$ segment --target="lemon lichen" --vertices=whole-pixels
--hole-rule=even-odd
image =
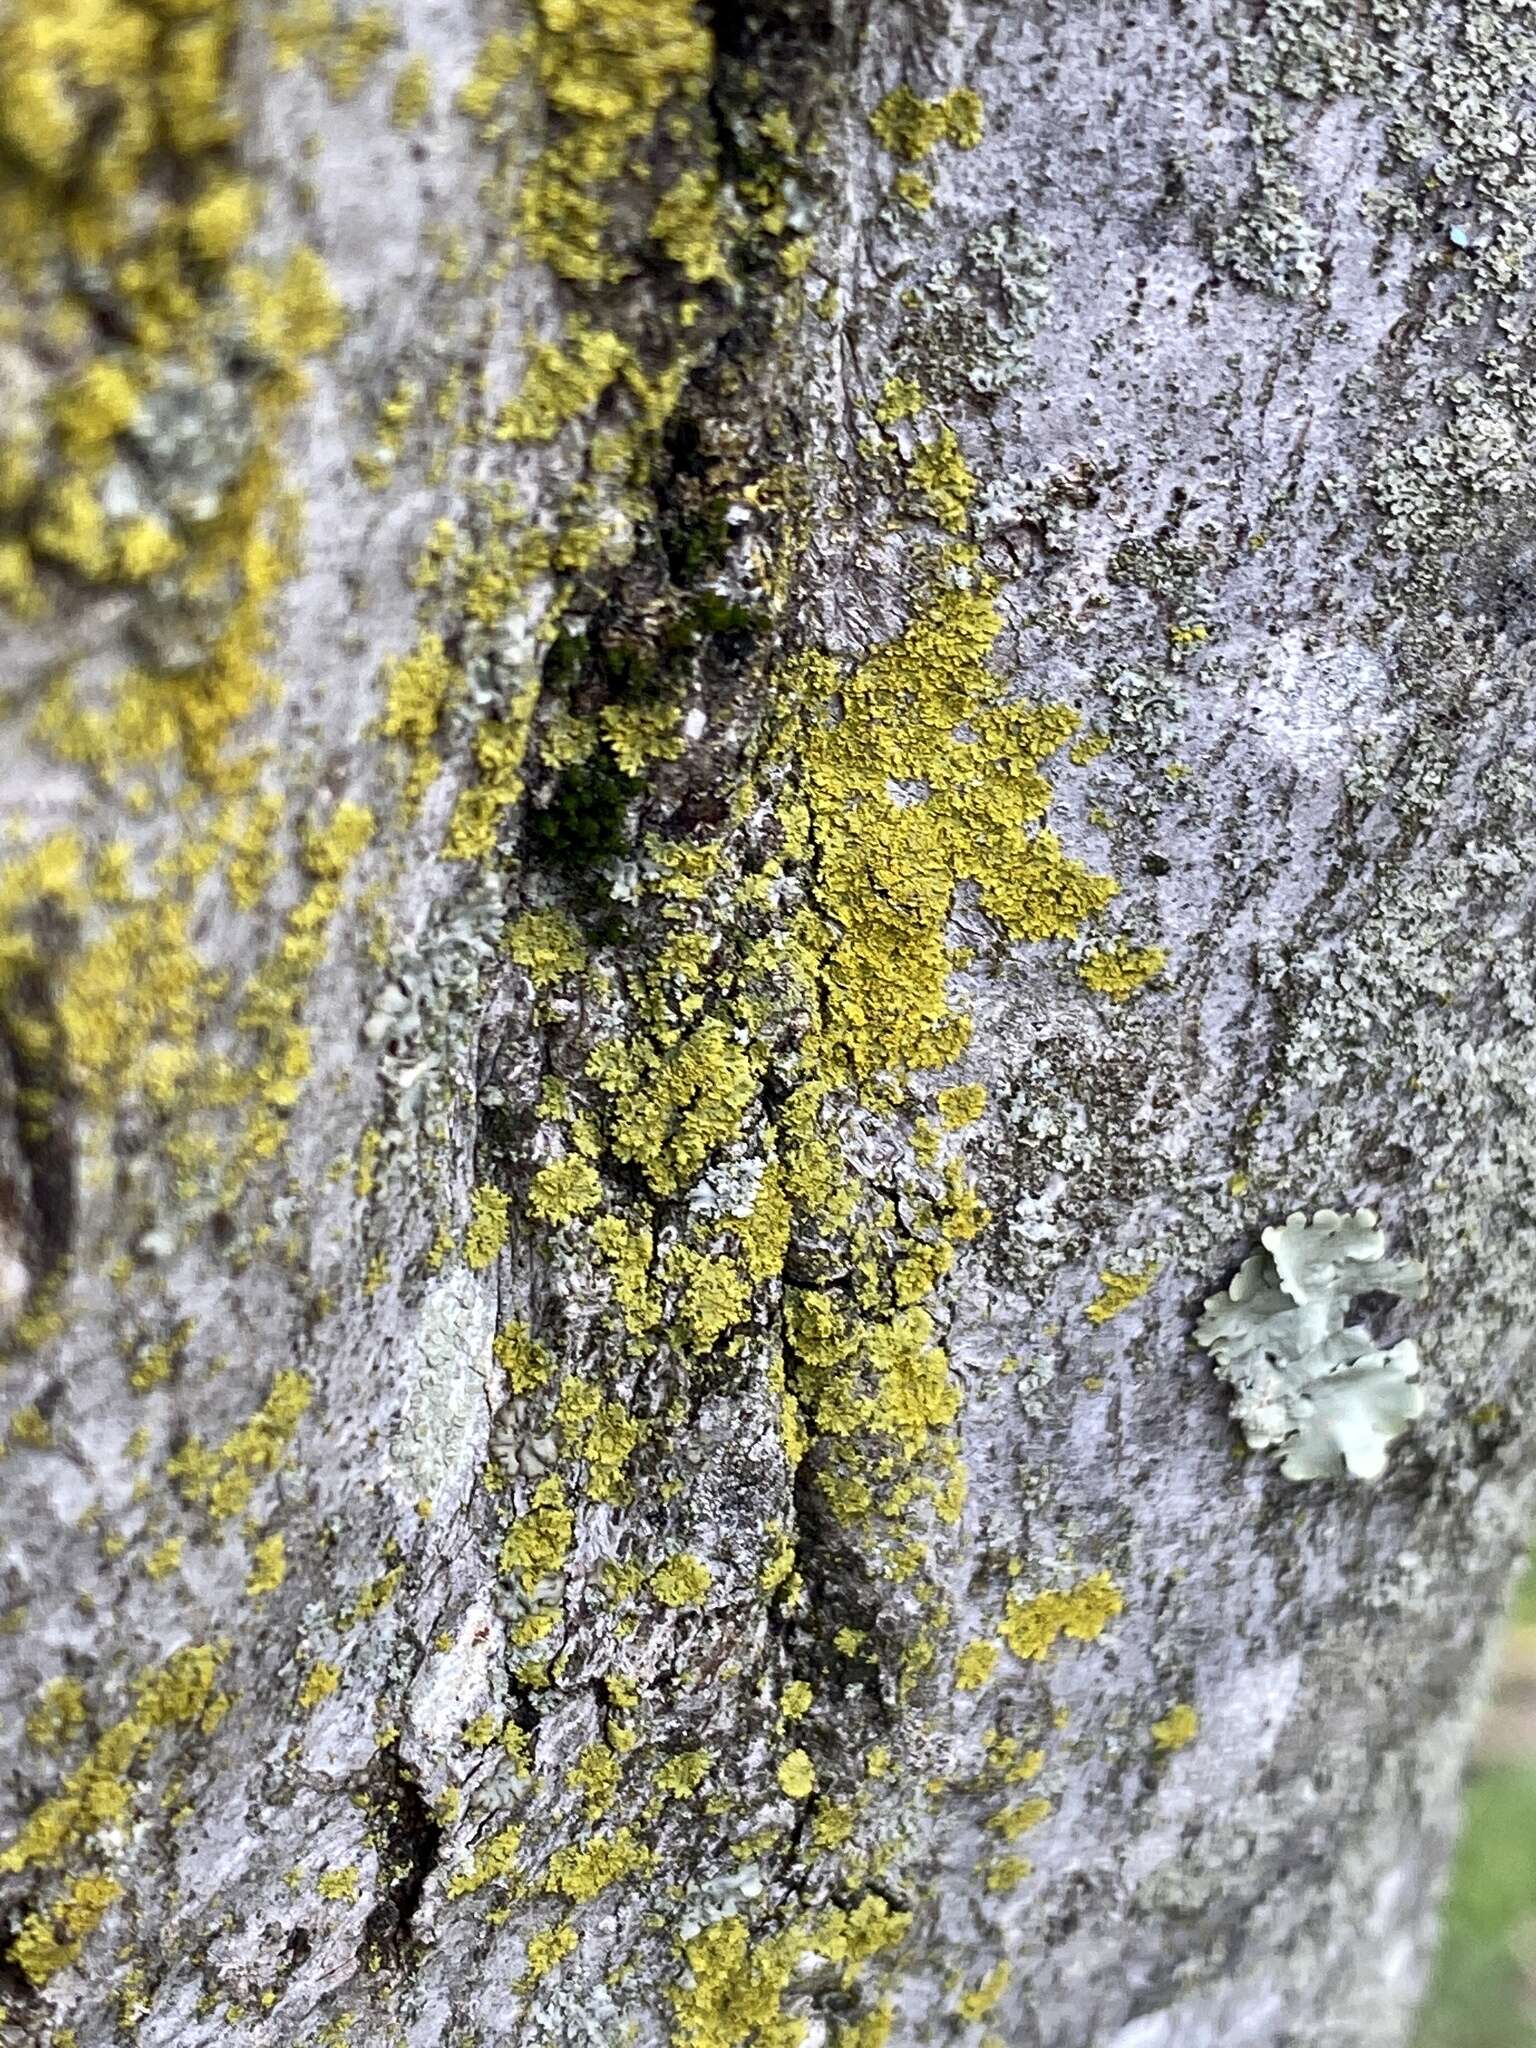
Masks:
[[[1015,1591],[1009,1591],[999,1632],[1006,1646],[1021,1660],[1043,1661],[1062,1636],[1084,1642],[1096,1640],[1111,1621],[1124,1611],[1124,1596],[1107,1573],[1100,1572],[1065,1590],[1048,1590],[1026,1600]]]
[[[657,1599],[668,1607],[681,1608],[700,1605],[712,1585],[712,1574],[704,1561],[689,1553],[680,1553],[662,1563],[652,1574],[651,1585]]]
[[[1133,948],[1117,940],[1111,945],[1091,952],[1078,968],[1079,977],[1085,985],[1096,993],[1107,995],[1114,1003],[1123,1003],[1167,968],[1167,952],[1161,947]]]
[[[943,140],[964,151],[976,147],[983,135],[984,111],[980,97],[970,88],[959,86],[935,101],[924,101],[903,84],[885,96],[869,118],[869,124],[879,143],[906,165],[919,163]]]
[[[1154,1259],[1136,1269],[1125,1271],[1105,1267],[1099,1275],[1100,1292],[1084,1311],[1088,1321],[1096,1325],[1101,1325],[1113,1319],[1146,1295],[1159,1271],[1159,1262]]]
[[[1152,1725],[1151,1731],[1154,1743],[1159,1751],[1174,1752],[1188,1745],[1199,1732],[1199,1718],[1195,1709],[1188,1703],[1180,1702],[1171,1707],[1168,1712]]]
[[[465,1234],[464,1255],[466,1264],[473,1270],[483,1270],[494,1263],[508,1243],[509,1233],[510,1198],[505,1192],[483,1184],[472,1189],[470,1200],[470,1220]]]

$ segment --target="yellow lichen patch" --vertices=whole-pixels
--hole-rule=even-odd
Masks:
[[[805,2036],[805,2022],[783,2014],[782,2000],[807,1944],[794,1928],[753,1942],[745,1922],[733,1916],[705,1928],[682,1946],[690,1982],[671,1991],[677,2020],[672,2039],[678,2048],[799,2048]]]
[[[656,1194],[673,1194],[693,1180],[713,1152],[731,1142],[738,1135],[745,1111],[756,1099],[759,1068],[749,1048],[741,1047],[724,1019],[709,1018],[694,1031],[665,1048],[642,1041],[602,1045],[589,1059],[587,1071],[610,1098],[612,1119],[611,1147],[618,1160],[638,1163]]]
[[[655,1773],[655,1783],[658,1790],[674,1798],[688,1797],[696,1790],[713,1765],[714,1759],[710,1752],[701,1749],[682,1752],[663,1763]]]
[[[1181,1749],[1194,1739],[1199,1729],[1199,1718],[1195,1709],[1187,1703],[1177,1703],[1160,1719],[1152,1725],[1151,1731],[1155,1745],[1160,1751],[1171,1752]]]
[[[942,140],[962,149],[973,149],[982,139],[985,112],[980,98],[972,89],[960,86],[937,100],[925,102],[904,85],[887,94],[869,118],[871,129],[882,146],[904,163],[917,164]]]
[[[569,1921],[563,1921],[551,1928],[541,1930],[530,1937],[527,1943],[525,1969],[518,1988],[525,1991],[531,1990],[577,1946],[578,1938],[576,1930]]]
[[[306,1674],[297,1694],[297,1706],[306,1713],[335,1694],[339,1687],[342,1674],[338,1665],[317,1659]]]
[[[580,972],[586,963],[586,947],[575,924],[560,911],[546,910],[525,913],[508,928],[504,948],[512,960],[526,969],[536,988],[542,991],[569,975]]]
[[[524,1592],[534,1593],[544,1578],[560,1570],[569,1554],[574,1532],[574,1518],[569,1507],[563,1482],[558,1474],[550,1474],[535,1486],[529,1511],[514,1522],[502,1544],[499,1563],[503,1574],[518,1573]]]
[[[483,1270],[493,1264],[508,1244],[510,1199],[504,1192],[486,1185],[478,1185],[471,1191],[469,1224],[466,1230],[464,1252],[466,1264],[473,1270]]]
[[[604,1741],[586,1744],[566,1776],[566,1786],[583,1794],[585,1817],[589,1820],[601,1818],[611,1805],[619,1785],[622,1768],[619,1757]]]
[[[514,1880],[518,1872],[517,1855],[523,1828],[514,1824],[500,1829],[477,1849],[469,1866],[454,1873],[448,1881],[447,1894],[451,1900],[471,1894],[494,1882]]]
[[[33,1745],[46,1751],[57,1751],[68,1745],[84,1729],[86,1718],[84,1690],[79,1681],[70,1677],[50,1680],[43,1689],[38,1704],[26,1720],[27,1738]]]
[[[94,1931],[113,1902],[122,1895],[122,1887],[104,1874],[90,1874],[77,1877],[63,1894],[44,1909],[26,1913],[6,1953],[35,1989],[44,1987],[55,1974],[77,1961],[87,1937]]]
[[[780,1788],[788,1797],[798,1800],[808,1798],[814,1790],[817,1782],[811,1759],[805,1750],[797,1748],[788,1753],[778,1765],[776,1775]]]
[[[535,1216],[552,1223],[564,1223],[592,1213],[602,1203],[602,1183],[595,1169],[584,1159],[569,1158],[538,1169],[530,1185],[529,1208]]]
[[[985,1111],[987,1100],[986,1088],[978,1084],[969,1084],[939,1090],[936,1105],[945,1130],[955,1132],[979,1120]]]
[[[359,1895],[360,1869],[355,1865],[345,1865],[322,1873],[318,1880],[316,1889],[321,1897],[332,1902],[355,1903]]]
[[[579,1903],[589,1901],[614,1882],[649,1871],[654,1861],[653,1855],[625,1825],[610,1835],[596,1835],[584,1844],[562,1847],[550,1859],[543,1878],[544,1890]]]
[[[215,1725],[225,1703],[213,1690],[219,1653],[209,1645],[187,1646],[139,1678],[134,1687],[134,1710],[97,1739],[84,1763],[66,1778],[62,1790],[35,1809],[16,1836],[0,1851],[0,1872],[18,1872],[33,1866],[56,1867],[69,1851],[104,1831],[118,1829],[131,1818],[138,1793],[130,1774],[163,1732],[196,1724]]]
[[[956,2013],[962,2020],[974,2022],[983,2019],[993,2011],[1008,1986],[1011,1974],[1010,1965],[1005,1961],[1000,1961],[986,1976],[979,1985],[961,1994],[956,2004]]]
[[[984,1687],[991,1677],[999,1655],[997,1643],[979,1639],[963,1646],[955,1660],[955,1686],[958,1691],[976,1691]]]
[[[254,1546],[251,1553],[251,1567],[245,1590],[248,1597],[258,1598],[278,1589],[282,1584],[286,1575],[285,1538],[279,1533],[263,1539]]]
[[[619,1503],[631,1498],[625,1475],[628,1460],[646,1435],[646,1424],[633,1418],[620,1401],[604,1398],[597,1387],[573,1374],[565,1380],[555,1409],[562,1454],[587,1461],[587,1492],[596,1502]]]
[[[1008,1595],[999,1632],[1008,1648],[1023,1660],[1043,1661],[1062,1635],[1078,1641],[1095,1641],[1109,1622],[1124,1611],[1123,1595],[1108,1574],[1102,1571],[1066,1590],[1049,1590],[1026,1600],[1012,1590]]]
[[[665,1263],[667,1281],[680,1284],[677,1305],[677,1330],[683,1349],[698,1356],[708,1352],[720,1338],[741,1323],[748,1314],[752,1292],[747,1277],[731,1260],[701,1254],[680,1246]]]
[[[391,96],[390,114],[393,125],[405,132],[416,128],[431,108],[432,82],[430,65],[425,56],[418,54],[408,59],[398,75]]]
[[[810,934],[825,1009],[811,1048],[813,1071],[853,1081],[944,1066],[965,1049],[966,1021],[950,1011],[947,979],[956,962],[945,937],[956,889],[966,882],[1009,938],[1034,940],[1070,936],[1115,893],[1115,884],[1065,857],[1054,834],[1038,826],[1052,795],[1039,766],[1070,739],[1079,721],[1070,708],[1013,702],[985,662],[1003,626],[989,589],[948,592],[931,602],[897,640],[877,650],[849,675],[819,656],[801,660],[786,679],[801,705],[783,742],[797,762],[807,804],[806,847],[819,861],[821,928]]]
[[[665,703],[646,705],[608,705],[599,714],[599,726],[623,774],[637,777],[650,763],[679,759],[683,752],[680,705]]]
[[[245,1511],[258,1478],[277,1469],[314,1393],[306,1376],[286,1369],[275,1375],[272,1389],[262,1406],[218,1447],[211,1451],[194,1435],[167,1462],[167,1472],[188,1505],[204,1507],[216,1522]]]
[[[530,677],[513,701],[509,717],[487,719],[476,732],[472,747],[477,770],[476,782],[459,793],[442,850],[447,859],[484,861],[494,852],[501,815],[522,798],[525,786],[521,772],[538,691],[537,677]]]
[[[668,1559],[653,1572],[650,1584],[655,1597],[669,1608],[700,1606],[712,1583],[712,1575],[708,1566],[697,1556],[684,1552]]]
[[[516,1394],[527,1394],[546,1384],[553,1374],[554,1362],[548,1350],[535,1339],[524,1325],[513,1323],[499,1332],[493,1343],[493,1356],[507,1374],[513,1390]]]
[[[1033,1873],[1033,1864],[1029,1859],[1020,1855],[1005,1854],[995,1858],[986,1865],[985,1883],[988,1893],[999,1894],[1013,1890]]]
[[[892,189],[897,199],[914,212],[925,213],[931,209],[935,196],[933,185],[919,172],[910,169],[899,172],[893,181]],[[963,530],[963,521],[952,530]]]
[[[1010,1843],[1040,1825],[1052,1812],[1052,1802],[1048,1799],[1038,1796],[1000,1810],[989,1817],[987,1827]]]
[[[493,117],[504,87],[515,82],[525,67],[529,45],[528,38],[514,36],[503,30],[495,30],[488,36],[478,52],[470,77],[459,93],[457,103],[459,110],[478,124],[488,138],[494,131]]]
[[[385,664],[386,712],[381,726],[385,736],[401,742],[409,763],[405,792],[407,809],[414,809],[436,776],[440,765],[433,745],[447,700],[461,680],[460,671],[449,657],[440,634],[424,633],[411,653]]]
[[[1167,969],[1167,953],[1162,947],[1135,948],[1116,940],[1112,945],[1091,952],[1080,965],[1078,971],[1080,980],[1094,992],[1108,996],[1115,1004],[1123,1003]]]
[[[1147,1293],[1160,1268],[1158,1261],[1154,1259],[1135,1271],[1120,1271],[1106,1267],[1099,1275],[1100,1293],[1086,1308],[1085,1315],[1092,1324],[1101,1325],[1111,1320]]]
[[[910,1915],[892,1910],[881,1896],[864,1894],[851,1908],[836,1907],[755,1939],[745,1921],[735,1916],[717,1921],[682,1944],[686,1981],[671,1991],[675,2017],[673,2048],[799,2048],[808,2033],[805,2020],[784,2012],[783,2000],[803,1961],[816,1956],[838,1969],[844,1990],[853,1988],[865,1963],[899,1945],[910,1924]],[[838,2031],[839,2048],[877,2048],[888,2032],[889,2016],[875,2012],[864,2022],[847,2021]]]
[[[886,378],[873,418],[881,425],[890,425],[918,416],[926,402],[921,387],[912,380],[898,376]]]
[[[1018,1738],[989,1730],[984,1740],[988,1776],[1008,1785],[1032,1782],[1044,1765],[1044,1751],[1038,1748],[1024,1749]]]
[[[605,245],[612,190],[639,161],[640,151],[671,104],[681,109],[701,99],[712,71],[712,41],[691,0],[538,0],[532,32],[531,65],[556,126],[556,136],[528,173],[519,202],[518,221],[528,252],[574,283],[592,285],[621,275],[623,259]]]
[[[728,280],[731,274],[722,242],[718,181],[695,169],[682,173],[660,199],[651,220],[651,237],[691,284]]]
[[[913,455],[908,471],[911,482],[921,497],[931,517],[946,530],[958,534],[965,531],[970,503],[975,491],[975,480],[951,429],[944,425],[934,441],[920,445]]]

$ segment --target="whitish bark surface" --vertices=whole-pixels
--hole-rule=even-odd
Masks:
[[[0,1678],[0,2042],[839,2048],[1382,2048],[1404,2040],[1421,1980],[1484,1648],[1526,1520],[1535,1162],[1530,246],[1536,229],[1536,41],[1523,8],[1298,0],[1275,6],[808,0],[763,12],[669,0],[414,0],[395,9],[209,0],[5,0],[0,175],[11,308],[0,343],[0,571],[9,625],[0,981],[8,1059]],[[1193,1329],[1202,1301],[1288,1210],[1367,1205],[1430,1276],[1424,1304],[1365,1307],[1382,1339],[1418,1338],[1430,1404],[1377,1483],[1290,1481],[1243,1445]]]

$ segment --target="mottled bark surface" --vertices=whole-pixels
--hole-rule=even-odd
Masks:
[[[1531,254],[1536,224],[1536,38],[1522,9],[1301,0],[1263,8],[815,0],[767,11],[659,0],[249,8],[230,0],[10,0],[0,26],[10,303],[0,354],[0,589],[10,606],[0,910],[6,1364],[0,1476],[0,2041],[703,2048],[1385,2048],[1405,2040],[1424,1970],[1484,1649],[1527,1523],[1536,1158]],[[1287,1211],[1368,1204],[1430,1275],[1423,1305],[1363,1304],[1374,1330],[1421,1343],[1429,1405],[1377,1483],[1290,1480],[1243,1444],[1193,1329],[1202,1301]]]

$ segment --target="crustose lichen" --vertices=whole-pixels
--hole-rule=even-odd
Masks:
[[[1345,1320],[1353,1297],[1379,1291],[1418,1301],[1425,1294],[1425,1270],[1418,1261],[1385,1258],[1386,1241],[1374,1211],[1362,1208],[1349,1215],[1322,1208],[1309,1223],[1301,1210],[1261,1232],[1262,1251],[1248,1256],[1227,1288],[1207,1298],[1195,1339],[1214,1355],[1217,1373],[1233,1390],[1233,1411],[1251,1449],[1278,1449],[1283,1474],[1295,1480],[1350,1474],[1374,1479],[1385,1468],[1388,1446],[1424,1409],[1418,1348],[1410,1339],[1382,1351],[1369,1330]]]

